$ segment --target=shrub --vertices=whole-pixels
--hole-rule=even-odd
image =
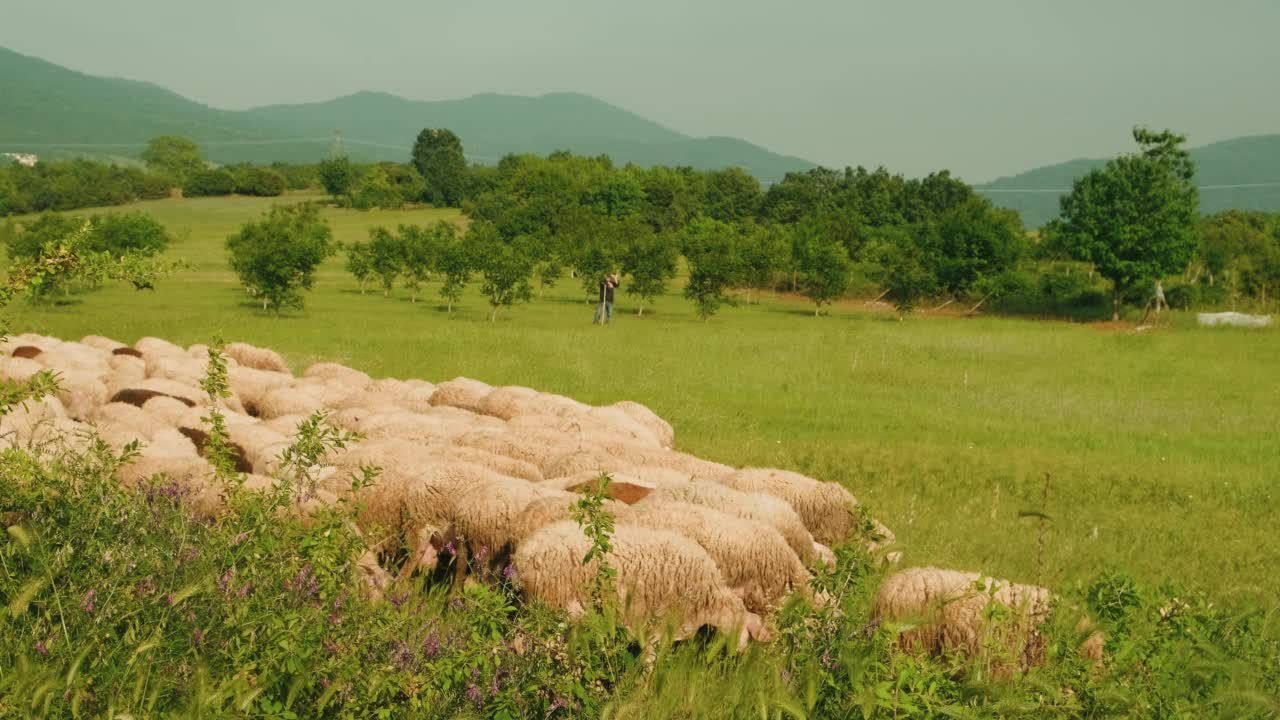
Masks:
[[[1188,310],[1199,305],[1200,301],[1200,286],[1195,284],[1179,283],[1172,285],[1165,290],[1166,301],[1171,308]]]
[[[195,173],[187,182],[184,188],[184,194],[191,197],[222,196],[231,195],[236,191],[237,181],[235,176],[229,171],[223,168],[213,168]]]
[[[262,197],[275,197],[283,194],[286,188],[286,182],[283,176],[271,169],[254,166],[243,166],[235,171],[236,190],[239,194]]]

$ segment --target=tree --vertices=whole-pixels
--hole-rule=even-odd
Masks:
[[[763,197],[758,180],[743,169],[735,167],[722,170],[708,172],[706,176],[705,213],[713,218],[725,222],[739,222],[754,216],[761,204]]]
[[[918,299],[936,293],[937,279],[929,267],[927,259],[908,228],[889,227],[882,230],[883,234],[871,251],[874,262],[875,274],[887,289],[889,295],[901,317],[911,313]]]
[[[448,301],[447,311],[451,313],[453,307],[461,298],[462,293],[469,281],[475,265],[474,255],[468,242],[459,236],[455,227],[451,224],[442,221],[436,225],[439,242],[438,271],[444,276],[440,295]]]
[[[226,243],[232,269],[246,288],[261,297],[264,309],[270,308],[278,315],[282,308],[289,307],[301,309],[304,303],[302,291],[312,289],[316,267],[335,251],[330,228],[320,215],[318,208],[310,204],[273,206],[265,218],[244,224],[239,232],[229,237]]]
[[[260,197],[274,197],[282,195],[288,186],[284,176],[274,170],[268,168],[250,165],[244,165],[235,168],[233,173],[235,180],[235,192],[242,195]]]
[[[724,305],[733,301],[724,291],[733,284],[739,275],[739,263],[737,255],[736,229],[733,225],[710,218],[700,216],[690,222],[681,237],[681,250],[689,264],[689,278],[683,294],[694,303],[699,317],[706,321]]]
[[[428,278],[437,265],[439,248],[439,234],[438,229],[429,230],[420,226],[400,225],[399,232],[403,255],[403,273],[406,287],[411,291],[411,302],[416,302],[416,297],[422,285]]]
[[[199,146],[193,141],[185,137],[166,135],[151,139],[141,157],[149,170],[160,174],[169,179],[173,186],[182,187],[190,176],[205,169],[205,163],[201,157]]]
[[[985,280],[992,278],[1014,266],[1023,254],[1025,246],[1024,234],[1020,219],[1014,211],[994,208],[985,198],[975,196],[962,204],[944,211],[936,221],[932,223],[927,234],[926,256],[931,259],[940,289],[956,297],[960,297]]]
[[[1077,259],[1093,263],[1099,273],[1113,283],[1113,320],[1118,320],[1122,295],[1136,282],[1154,279],[1181,270],[1192,257],[1197,245],[1198,193],[1192,182],[1195,169],[1188,153],[1182,146],[1186,138],[1168,131],[1157,133],[1136,127],[1132,134],[1142,151],[1109,160],[1104,166],[1075,181],[1071,193],[1061,198],[1061,240]]]
[[[397,278],[402,273],[404,266],[404,250],[402,240],[383,227],[374,227],[369,230],[369,265],[371,273],[380,280],[384,293],[384,297],[388,296]]]
[[[636,295],[641,299],[636,315],[642,315],[645,303],[651,303],[665,292],[667,282],[677,274],[678,251],[670,234],[666,232],[657,232],[639,220],[632,220],[628,232],[624,234],[621,258],[622,272],[631,276],[631,281],[627,288],[628,292]]]
[[[367,169],[351,188],[350,193],[352,207],[363,210],[372,208],[397,209],[403,206],[403,199],[399,191],[392,183],[385,169],[379,166],[374,166]]]
[[[509,242],[504,240],[492,224],[481,222],[472,225],[467,236],[476,260],[476,268],[482,275],[481,292],[488,298],[492,308],[491,321],[495,321],[499,308],[512,306],[517,301],[529,301],[531,297],[530,279],[534,263],[528,238],[521,237]]]
[[[317,169],[321,184],[327,193],[336,198],[345,197],[349,195],[356,178],[356,169],[349,159],[345,155],[326,159],[320,162]]]
[[[467,182],[467,167],[461,141],[451,130],[428,128],[419,133],[413,149],[413,163],[422,177],[426,187],[425,198],[437,207],[457,207],[461,202]]]
[[[800,290],[815,303],[815,317],[819,315],[822,307],[844,294],[848,287],[851,271],[851,264],[843,244],[821,231],[821,227],[810,224],[803,224],[798,227],[793,239],[793,255],[800,278]]]
[[[227,196],[233,194],[236,190],[236,178],[231,172],[224,168],[216,168],[199,171],[195,173],[188,178],[184,186],[184,195],[191,197]]]
[[[742,236],[739,249],[740,263],[740,281],[748,290],[747,302],[751,303],[751,291],[759,292],[772,286],[775,273],[784,267],[787,262],[791,243],[790,232],[786,226],[774,224],[752,226]]]
[[[372,261],[369,244],[361,242],[347,244],[345,250],[347,259],[346,268],[357,280],[362,296],[365,291],[364,284],[372,273]]]

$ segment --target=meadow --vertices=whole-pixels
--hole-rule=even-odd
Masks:
[[[599,404],[628,399],[647,404],[674,425],[678,449],[734,465],[777,466],[844,483],[896,533],[907,564],[955,567],[1066,589],[1086,584],[1105,570],[1123,571],[1153,586],[1166,581],[1227,600],[1274,605],[1280,545],[1275,540],[1280,452],[1274,421],[1280,413],[1280,384],[1274,382],[1280,332],[1197,328],[1191,316],[1174,313],[1152,330],[990,316],[969,318],[922,313],[905,319],[855,300],[836,304],[829,316],[817,318],[803,299],[765,295],[758,303],[729,308],[703,323],[679,293],[680,280],[639,318],[623,283],[612,325],[592,326],[592,308],[576,280],[568,279],[490,322],[487,303],[472,287],[454,312],[447,314],[431,282],[415,304],[404,289],[360,291],[338,255],[323,265],[304,311],[276,317],[257,308],[227,268],[223,242],[241,223],[265,211],[273,200],[236,197],[150,201],[125,208],[145,210],[167,225],[177,238],[167,256],[188,260],[191,269],[143,293],[116,286],[43,305],[20,304],[10,308],[13,329],[70,338],[97,333],[128,342],[150,334],[188,345],[221,336],[276,348],[298,369],[321,359],[349,364],[377,376],[418,377],[439,381],[462,375],[495,384],[525,385]],[[338,241],[364,240],[368,227],[462,219],[452,210],[361,211],[328,209],[324,212]],[[1048,516],[1046,542],[1037,544],[1042,519],[1027,512]]]

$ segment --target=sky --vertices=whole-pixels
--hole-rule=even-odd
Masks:
[[[1105,157],[1130,149],[1133,125],[1174,128],[1198,145],[1244,135],[1280,132],[1280,0],[743,0],[361,0],[0,0],[0,45],[87,73],[150,81],[217,108],[239,109],[266,104],[323,100],[367,89],[427,100],[455,98],[485,92],[536,95],[560,90],[590,94],[692,136],[729,135],[832,167],[880,165],[913,176],[944,168],[974,183],[1077,157]]]

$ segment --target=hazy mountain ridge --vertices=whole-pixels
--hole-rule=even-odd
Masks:
[[[620,163],[687,165],[702,168],[742,166],[764,180],[778,180],[787,172],[814,167],[807,160],[780,155],[746,141],[729,138],[693,138],[591,96],[566,92],[530,97],[485,93],[458,100],[420,101],[368,90],[322,102],[266,106],[238,112],[211,108],[151,83],[87,75],[0,47],[0,151],[27,151],[56,157],[74,153],[121,155],[140,152],[126,148],[162,134],[183,134],[203,143],[206,156],[216,162],[315,161],[327,155],[333,130],[340,130],[347,153],[358,160],[405,160],[416,135],[423,127],[447,127],[458,133],[473,160],[491,163],[509,152],[545,154],[556,150],[609,155]]]

